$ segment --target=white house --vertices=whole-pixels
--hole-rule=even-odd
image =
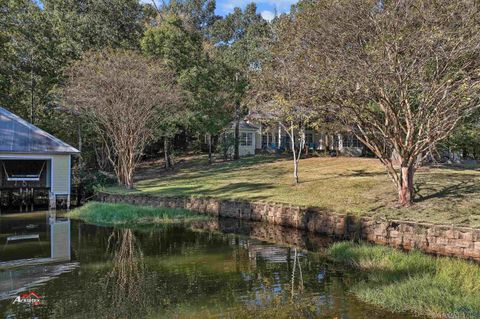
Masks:
[[[260,127],[244,120],[241,120],[239,124],[239,155],[242,157],[246,156],[255,155],[257,149],[261,149],[261,137],[259,134]],[[235,122],[232,122],[230,126],[227,129],[227,133],[233,137],[235,130]],[[231,156],[234,151],[233,146],[228,149]]]
[[[27,209],[33,209],[35,202],[42,199],[42,194],[47,194],[49,208],[55,208],[59,200],[64,201],[69,208],[70,204],[71,184],[71,166],[72,156],[78,154],[78,150],[5,109],[0,107],[0,204],[4,206],[11,205]]]
[[[290,139],[280,125],[273,125],[257,124],[247,120],[242,120],[240,123],[240,156],[244,156],[253,155],[261,151],[274,152],[278,150],[290,150]],[[317,130],[307,129],[305,132],[305,152],[332,152],[339,155],[346,156],[362,156],[365,151],[365,147],[353,134],[346,132],[324,132]],[[234,133],[235,123],[231,123],[227,130],[230,135]]]

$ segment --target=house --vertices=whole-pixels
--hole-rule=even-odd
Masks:
[[[242,157],[246,156],[255,155],[257,149],[261,149],[261,137],[259,134],[260,130],[260,126],[255,125],[245,120],[241,120],[239,123],[239,137],[240,135],[239,144],[239,155]],[[227,129],[227,135],[234,137],[235,127],[235,122],[232,122]],[[231,156],[234,150],[232,145],[228,151]]]
[[[42,200],[47,199],[49,208],[56,208],[57,202],[62,201],[66,204],[67,209],[70,205],[71,183],[71,168],[72,156],[79,154],[78,150],[5,109],[0,107],[0,203],[3,207],[8,206],[16,206],[27,209],[31,209]]]
[[[291,150],[291,141],[289,137],[279,124],[258,124],[248,116],[247,119],[240,121],[240,156],[252,155],[264,151],[268,152],[287,151]],[[305,152],[322,152],[333,153],[344,156],[362,156],[365,152],[365,147],[352,133],[346,132],[329,132],[311,129],[305,129]],[[235,124],[233,121],[227,129],[228,134],[234,134]]]

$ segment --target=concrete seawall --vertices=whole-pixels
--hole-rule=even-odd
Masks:
[[[206,198],[182,197],[161,197],[145,195],[128,195],[100,193],[96,196],[98,201],[113,203],[123,203],[147,206],[173,208],[180,208],[214,216],[235,218],[244,220],[265,222],[277,225],[294,228],[322,235],[326,235],[341,239],[359,239],[378,244],[385,245],[406,250],[417,249],[427,253],[445,256],[451,256],[480,261],[480,229],[396,220],[381,220],[368,217],[360,217],[333,213],[314,208],[310,208],[290,205]]]

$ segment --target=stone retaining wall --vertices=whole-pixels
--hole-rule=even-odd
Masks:
[[[337,214],[317,209],[290,205],[229,200],[220,200],[208,198],[166,197],[160,197],[144,195],[126,195],[101,193],[96,196],[99,201],[114,203],[125,203],[157,207],[180,208],[214,216],[235,218],[244,220],[265,222],[277,225],[285,226],[342,239],[359,239],[374,243],[407,250],[416,249],[428,253],[446,256],[452,256],[480,261],[480,229],[420,223],[396,220],[379,220],[372,218]]]

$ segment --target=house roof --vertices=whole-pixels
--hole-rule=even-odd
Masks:
[[[244,120],[240,120],[239,125],[240,130],[258,130],[259,128],[259,127],[248,122]],[[235,121],[234,121],[230,123],[229,128],[229,129],[234,130],[235,128]]]
[[[76,154],[80,151],[37,127],[5,109],[0,106],[0,153],[22,153],[45,154]]]

